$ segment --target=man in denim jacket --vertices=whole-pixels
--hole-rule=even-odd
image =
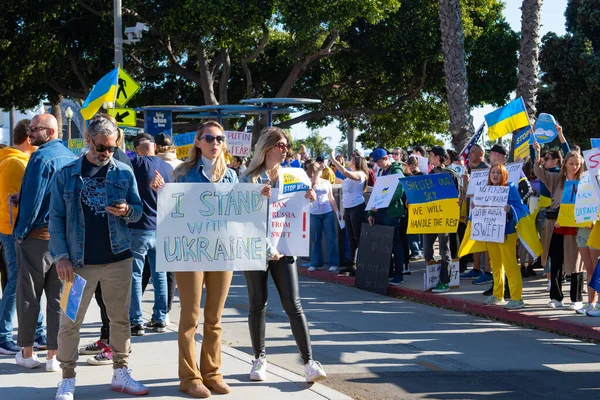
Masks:
[[[62,289],[62,283],[58,278],[56,270],[49,253],[49,236],[48,231],[50,192],[50,183],[57,171],[76,157],[67,149],[58,137],[59,129],[55,117],[50,114],[39,114],[32,119],[29,125],[28,134],[31,145],[40,147],[31,156],[24,173],[20,192],[11,196],[11,201],[20,205],[13,231],[13,235],[16,241],[16,255],[18,264],[16,298],[18,322],[18,336],[17,344],[23,348],[15,357],[17,364],[29,368],[36,368],[40,363],[33,349],[34,345],[39,348],[48,348],[46,370],[51,371],[59,367],[55,357],[60,315],[60,300]],[[46,295],[46,313],[48,329],[48,336],[36,334],[36,328],[40,307],[39,301],[43,290]]]
[[[90,121],[86,139],[90,149],[86,155],[67,165],[56,176],[52,186],[50,226],[50,253],[55,263],[59,278],[66,281],[74,279],[74,269],[86,282],[75,322],[63,314],[60,323],[58,359],[61,363],[62,377],[56,396],[57,400],[73,400],[75,388],[75,374],[81,325],[93,294],[99,281],[102,287],[103,297],[110,322],[110,342],[113,358],[113,376],[110,389],[135,395],[148,394],[148,389],[130,376],[128,370],[128,358],[130,349],[129,310],[132,274],[132,256],[130,250],[128,223],[138,221],[142,214],[142,204],[133,172],[130,167],[114,159],[113,155],[117,148],[118,128],[113,118],[99,114]]]

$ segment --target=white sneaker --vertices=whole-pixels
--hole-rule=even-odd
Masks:
[[[250,374],[250,380],[255,381],[264,381],[266,378],[267,368],[268,364],[265,355],[261,354],[258,358],[252,361],[252,366]]]
[[[170,320],[169,315],[170,314],[166,313],[165,320],[165,325],[169,326],[168,325],[170,324]]]
[[[37,368],[40,364],[37,354],[33,353],[31,358],[24,358],[22,354],[22,350],[15,355],[16,364],[30,369]]]
[[[57,372],[61,370],[59,361],[58,361],[55,356],[54,358],[46,360],[46,372]]]
[[[575,302],[571,304],[570,304],[568,308],[571,310],[575,310],[575,311],[580,309],[583,308],[583,303],[581,302]]]
[[[316,268],[312,266],[308,268],[309,273],[310,272],[314,272],[316,269]]]
[[[305,366],[305,377],[307,382],[310,383],[317,382],[325,380],[327,376],[322,366],[318,361],[310,360]]]
[[[62,380],[58,385],[58,389],[54,400],[74,400],[74,395],[76,382],[76,378],[67,378]]]
[[[584,315],[589,311],[593,311],[596,306],[595,304],[589,304],[585,306],[577,310],[576,309],[576,313],[580,315]]]
[[[547,302],[547,307],[552,308],[559,308],[564,307],[564,306],[563,302],[556,300],[551,300],[548,304]]]
[[[551,282],[549,279],[547,284],[546,291],[549,292],[550,292],[551,288]]]
[[[144,395],[149,393],[149,389],[145,386],[140,383],[130,376],[131,371],[124,367],[118,369],[114,369],[113,376],[111,384],[111,390],[126,393],[132,395]]]
[[[331,266],[328,270],[329,272],[338,273],[340,271],[340,267],[338,266]]]

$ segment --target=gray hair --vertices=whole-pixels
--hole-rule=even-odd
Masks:
[[[119,137],[119,133],[117,124],[116,120],[112,117],[108,115],[99,113],[95,115],[90,121],[87,131],[87,135],[92,138],[96,137],[97,135],[110,136],[115,136]]]

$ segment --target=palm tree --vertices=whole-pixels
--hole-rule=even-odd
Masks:
[[[328,154],[331,150],[330,146],[326,142],[330,141],[330,137],[325,136],[321,136],[320,131],[313,130],[307,138],[297,141],[298,144],[304,144],[310,152],[311,157],[315,158],[319,156],[324,156]]]
[[[538,71],[539,49],[540,36],[539,32],[540,26],[540,17],[542,0],[523,0],[522,7],[522,16],[521,20],[522,24],[520,46],[518,69],[518,77],[516,97],[523,96],[530,119],[535,117],[536,111],[536,103],[538,80]]]
[[[474,131],[468,100],[468,86],[464,44],[464,37],[461,20],[461,9],[459,0],[439,0],[440,27],[442,40],[442,47],[444,58],[444,68],[446,88],[448,99],[450,122],[450,131],[452,135],[452,141],[456,149],[462,149]]]

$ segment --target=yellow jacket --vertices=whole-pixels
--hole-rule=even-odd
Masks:
[[[8,147],[4,149],[0,149],[0,233],[8,235],[12,234],[14,222],[15,222],[18,210],[17,206],[12,208],[12,222],[10,219],[10,212],[8,200],[8,196],[12,194],[20,191],[22,181],[29,156],[21,151],[13,148]]]

